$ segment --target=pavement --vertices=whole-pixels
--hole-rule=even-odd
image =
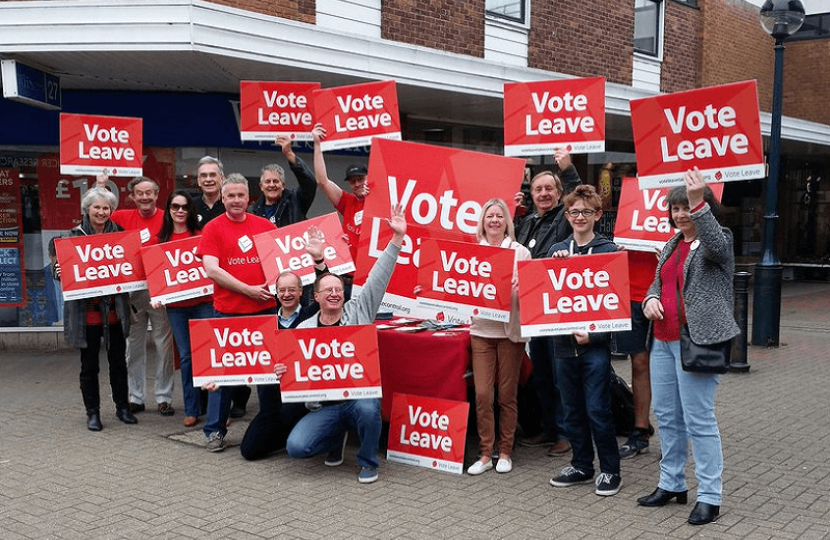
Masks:
[[[357,483],[356,437],[351,437],[344,466],[325,468],[322,457],[295,461],[282,452],[258,462],[245,462],[235,446],[218,455],[206,452],[200,429],[183,428],[180,393],[175,397],[176,416],[164,418],[151,410],[138,414],[139,425],[129,426],[118,422],[107,396],[106,376],[102,376],[102,433],[88,432],[78,387],[79,353],[0,350],[0,537],[4,539],[259,539],[266,538],[307,539],[373,538],[384,539],[544,539],[642,538],[797,539],[830,538],[830,320],[830,283],[784,282],[780,348],[749,347],[750,372],[723,375],[716,402],[725,456],[725,500],[719,522],[696,528],[686,523],[696,486],[691,461],[688,469],[690,504],[651,509],[637,507],[636,498],[652,492],[658,479],[659,435],[652,439],[651,452],[622,462],[623,489],[616,497],[596,497],[592,485],[553,489],[547,481],[568,463],[569,457],[547,458],[545,448],[515,448],[513,472],[508,474],[454,475],[381,460],[380,480],[371,485]],[[228,440],[237,445],[257,406],[253,399],[247,416],[232,425]],[[466,464],[475,460],[476,437],[471,425]],[[629,381],[629,361],[614,361],[615,370]]]

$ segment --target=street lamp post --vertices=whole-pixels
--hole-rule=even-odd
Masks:
[[[769,174],[766,190],[766,200],[761,257],[755,268],[753,302],[752,344],[778,347],[779,343],[781,300],[781,286],[782,266],[776,252],[776,232],[780,154],[780,139],[782,110],[784,40],[800,28],[806,15],[801,0],[766,0],[760,11],[760,22],[765,31],[775,39],[775,52],[774,75],[769,154]]]

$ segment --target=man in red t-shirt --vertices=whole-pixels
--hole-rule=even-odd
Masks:
[[[135,318],[131,326],[127,344],[126,359],[128,370],[129,394],[129,406],[132,413],[145,411],[148,321],[152,326],[152,337],[156,346],[157,353],[154,376],[155,384],[155,399],[159,413],[164,416],[172,416],[175,412],[172,406],[174,382],[173,347],[172,335],[165,308],[153,309],[150,305],[150,298],[147,289],[130,293],[130,301]],[[142,244],[146,244],[160,232],[164,211],[156,207],[160,187],[155,181],[147,177],[140,176],[131,180],[126,187],[137,209],[124,209],[115,211],[111,216],[111,220],[126,230],[139,230]],[[105,174],[97,177],[97,186],[106,190],[108,178]]]
[[[249,201],[248,179],[234,172],[223,181],[222,200],[226,212],[212,220],[204,227],[197,252],[202,258],[206,273],[215,283],[213,301],[217,317],[244,316],[277,313],[276,300],[270,291],[253,240],[254,235],[274,230],[276,226],[268,220],[246,212]],[[205,424],[203,430],[208,440],[207,449],[212,452],[224,451],[224,438],[227,432],[226,425],[230,410],[233,387],[221,387],[218,392],[212,392],[209,397]]]

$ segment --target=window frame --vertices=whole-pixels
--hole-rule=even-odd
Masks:
[[[655,5],[657,11],[655,19],[655,50],[654,51],[638,48],[636,44],[636,12],[637,8],[635,6],[635,33],[633,39],[633,45],[634,53],[644,57],[656,59],[662,62],[663,54],[663,44],[665,27],[664,24],[664,15],[665,13],[663,0],[642,0],[645,2],[649,2]]]
[[[521,17],[514,17],[497,11],[493,11],[486,8],[486,0],[485,1],[485,15],[489,18],[494,18],[498,20],[507,22],[523,26],[527,26],[529,23],[530,0],[517,0],[521,5]]]

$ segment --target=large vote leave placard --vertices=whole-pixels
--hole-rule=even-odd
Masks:
[[[311,110],[311,96],[313,91],[320,88],[320,83],[303,83],[264,81],[240,81],[240,133],[242,141],[274,141],[277,136],[287,136],[293,140],[312,140],[313,117]]]
[[[135,118],[87,115],[60,113],[60,173],[74,175],[101,174],[106,168],[109,176],[142,176],[142,118]]]
[[[326,137],[320,145],[322,151],[327,151],[371,145],[374,138],[401,140],[401,126],[395,81],[382,81],[318,90],[313,91],[313,108],[315,120],[321,123],[326,130]]]

